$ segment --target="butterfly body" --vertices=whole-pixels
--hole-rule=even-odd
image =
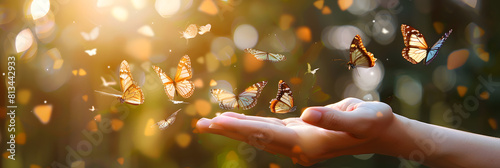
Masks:
[[[353,40],[350,46],[350,61],[347,63],[349,70],[355,68],[359,66],[364,67],[371,67],[375,66],[376,59],[371,52],[368,52],[364,46],[361,37],[358,35],[356,35]]]
[[[276,113],[285,113],[292,112],[296,110],[296,106],[294,106],[294,101],[291,89],[284,81],[280,80],[278,86],[278,92],[276,98],[271,100],[270,102],[270,106],[271,112]]]
[[[242,108],[243,110],[247,110],[253,107],[257,104],[257,99],[260,95],[263,89],[267,83],[267,81],[264,81],[256,83],[249,87],[243,92],[237,96],[233,93],[222,89],[211,89],[211,94],[219,103],[219,107],[226,110],[230,110],[238,108]]]
[[[286,59],[286,57],[284,55],[280,54],[271,53],[255,49],[249,48],[248,48],[243,51],[252,55],[257,59],[261,61],[267,61],[276,62],[285,61]]]
[[[174,100],[174,95],[175,97],[176,92],[184,98],[189,98],[194,92],[195,86],[194,88],[194,84],[195,83],[190,80],[192,77],[192,73],[191,62],[189,56],[185,55],[181,59],[178,65],[176,74],[173,81],[170,77],[168,77],[159,67],[152,65],[153,68],[162,82],[163,83],[165,92],[170,99],[170,100]]]
[[[144,103],[144,95],[141,88],[136,84],[132,77],[132,76],[128,62],[124,60],[121,64],[120,67],[120,84],[122,92],[122,95],[114,94],[99,91],[95,91],[106,95],[107,95],[115,97],[122,103],[126,103],[134,105],[139,105]]]
[[[413,64],[416,64],[420,62],[425,59],[425,64],[428,65],[437,55],[438,51],[443,44],[446,39],[448,38],[452,31],[452,28],[446,33],[431,47],[428,52],[429,47],[423,35],[416,29],[408,25],[402,24],[401,27],[401,31],[403,36],[405,47],[402,51],[402,55],[405,59]]]

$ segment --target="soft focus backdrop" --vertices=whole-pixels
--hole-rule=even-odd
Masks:
[[[5,82],[0,82],[0,100],[2,167],[182,167],[302,167],[286,157],[265,152],[241,142],[217,135],[197,134],[192,127],[200,117],[213,117],[222,110],[209,94],[209,89],[217,87],[227,88],[238,94],[253,83],[264,80],[269,81],[255,107],[250,110],[237,112],[253,115],[283,118],[300,116],[302,110],[309,106],[323,106],[348,97],[387,102],[399,114],[425,122],[496,137],[500,135],[497,124],[499,120],[500,83],[499,52],[499,1],[465,0],[432,1],[428,0],[316,0],[293,1],[288,0],[74,0],[1,0],[0,5],[1,73]],[[408,24],[421,31],[430,46],[451,28],[452,33],[433,62],[427,66],[422,63],[413,66],[400,55],[404,45],[400,29],[400,24]],[[187,53],[191,58],[196,88],[193,96],[188,99],[176,98],[189,103],[175,104],[168,99],[158,78],[150,66],[159,65],[168,75],[173,76],[180,58]],[[16,56],[16,90],[18,107],[16,118],[16,162],[7,158],[8,124],[7,107],[7,56]],[[418,163],[381,155],[366,154],[357,156],[344,156],[317,163],[318,167],[419,167]],[[118,69],[122,60],[129,61],[134,79],[144,90],[145,104],[137,106],[122,104],[115,98],[98,94],[94,90],[120,93]],[[374,68],[359,68],[349,71],[346,65],[349,46],[355,34],[360,34],[366,47],[378,59]],[[276,94],[277,82],[282,79],[292,87],[298,111],[286,114],[272,114],[268,103]],[[261,62],[243,52],[247,47],[286,55],[287,60],[279,63]],[[180,38],[181,34],[191,24],[201,25],[211,24],[211,31],[191,39]],[[165,118],[178,109],[182,109],[173,125],[165,130],[159,130],[154,123]],[[110,123],[112,130],[102,130],[103,123]],[[308,63],[312,70],[319,68],[315,74],[308,73]]]

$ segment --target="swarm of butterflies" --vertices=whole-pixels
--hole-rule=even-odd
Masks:
[[[424,58],[427,66],[437,55],[439,49],[447,38],[451,34],[452,30],[446,33],[429,49],[423,35],[416,29],[408,25],[402,24],[401,31],[403,35],[405,47],[403,48],[402,55],[405,59],[414,64],[420,63]],[[175,102],[175,97],[176,93],[185,99],[192,96],[195,88],[194,83],[191,79],[193,74],[191,64],[190,57],[186,55],[181,58],[177,67],[177,71],[173,79],[166,75],[161,68],[153,65],[152,68],[156,73],[163,84],[165,92],[171,101]],[[240,109],[247,110],[252,108],[257,104],[257,100],[268,81],[261,81],[250,86],[237,96],[230,91],[222,89],[211,89],[210,93],[219,103],[219,108],[227,110]],[[134,105],[139,105],[144,103],[144,96],[141,89],[133,80],[128,62],[124,60],[120,66],[120,81],[122,93],[121,95],[106,93],[107,92],[95,91],[103,94],[117,97],[121,103],[126,103]],[[367,51],[363,44],[361,37],[357,34],[352,41],[350,48],[350,59],[347,64],[349,69],[359,67],[371,67],[375,66],[376,59],[372,53]],[[270,101],[270,110],[274,113],[288,113],[296,110],[293,97],[292,90],[282,79],[278,84],[278,91],[276,97]],[[261,61],[279,62],[287,60],[285,55],[266,52],[256,49],[248,48],[243,51],[252,55],[257,59]],[[157,123],[160,129],[164,129],[174,123],[176,114],[181,110],[178,110],[166,119]],[[193,29],[197,27],[193,24],[187,29]]]

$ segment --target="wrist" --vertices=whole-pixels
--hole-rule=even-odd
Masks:
[[[375,153],[380,154],[396,157],[408,158],[408,156],[415,147],[411,133],[413,128],[415,124],[415,120],[409,119],[400,115],[394,114],[393,120],[387,129],[383,132],[380,135],[374,142],[373,145]]]

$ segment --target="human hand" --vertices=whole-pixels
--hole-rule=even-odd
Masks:
[[[243,141],[258,148],[269,152],[282,154],[290,157],[293,161],[303,165],[310,165],[331,158],[344,155],[350,155],[368,153],[376,153],[379,146],[377,146],[378,140],[384,133],[391,124],[394,119],[391,108],[386,104],[378,102],[365,102],[361,100],[352,98],[347,98],[337,103],[329,105],[325,107],[313,107],[306,109],[300,118],[289,118],[282,120],[276,118],[252,116],[246,116],[242,114],[227,112],[211,119],[201,118],[197,124],[197,128],[200,133],[212,133],[222,135],[236,140]]]

